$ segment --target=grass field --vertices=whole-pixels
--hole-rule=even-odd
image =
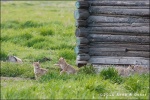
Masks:
[[[1,60],[1,73],[0,71],[1,79],[1,99],[149,99],[149,75],[134,75],[130,77],[121,77],[116,74],[112,69],[105,71],[100,74],[95,74],[95,73],[92,67],[88,66],[80,69],[78,75],[68,75],[64,74],[60,76],[59,73],[59,69],[53,65],[57,62],[60,57],[64,57],[69,64],[73,65],[75,69],[79,69],[75,65],[75,60],[76,56],[74,52],[74,48],[76,44],[75,39],[74,30],[75,32],[75,22],[73,13],[75,9],[74,1],[16,1],[9,1],[5,2],[1,2]],[[48,73],[42,77],[38,81],[34,79],[33,67],[32,64],[35,61],[40,61],[42,67],[48,69]],[[24,64],[18,64],[6,62],[8,55],[13,55],[17,56],[23,60]],[[52,59],[51,61],[43,61],[44,57]]]

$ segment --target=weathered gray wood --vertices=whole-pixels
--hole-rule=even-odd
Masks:
[[[94,52],[92,51],[97,52],[104,52],[102,51],[107,52],[107,51],[112,52],[110,51],[114,52],[126,52],[127,50],[127,49],[122,47],[118,48],[114,48],[110,47],[104,48],[105,47],[101,48],[103,47],[99,48],[95,47],[93,48],[89,48],[89,52]]]
[[[90,24],[94,23],[92,24],[97,23],[126,23],[130,24],[135,23],[149,23],[150,21],[150,19],[148,18],[134,17],[129,16],[127,17],[128,16],[121,17],[113,16],[115,17],[111,16],[92,16],[92,15],[88,17],[87,22],[89,24]]]
[[[84,9],[77,9],[79,10],[75,10],[74,15],[75,19],[80,20],[84,20],[88,18],[89,16],[89,11]]]
[[[89,42],[90,41],[86,38],[82,37],[77,37],[76,43],[77,45],[84,44],[88,44]]]
[[[98,43],[90,43],[89,46],[89,48],[95,48],[93,47],[100,48],[126,48],[127,51],[150,51],[150,46],[148,45],[142,45],[127,43],[129,44],[108,44],[104,43],[106,44],[100,43],[96,44]]]
[[[150,34],[148,29],[147,31],[149,32],[142,32],[142,30],[140,30],[139,29],[141,29],[143,28],[139,27],[140,28],[138,29],[136,26],[135,28],[133,27],[126,26],[126,27],[122,27],[116,28],[118,27],[106,27],[108,28],[104,27],[91,27],[85,28],[81,27],[77,28],[76,32],[75,33],[77,37],[86,37],[90,34],[99,34],[110,35],[108,34],[115,35],[132,35],[145,36],[149,36]],[[127,27],[128,28],[129,31],[126,31]],[[136,32],[137,30],[139,30],[139,31],[140,32]],[[122,29],[118,29],[120,28],[121,28]],[[149,28],[144,28],[147,29]]]
[[[141,9],[149,9],[149,6],[91,6],[95,9],[109,9],[107,8],[112,9],[138,9],[136,10]]]
[[[77,27],[87,27],[87,21],[85,20],[76,20],[75,25]]]
[[[76,8],[79,9],[87,9],[89,7],[89,3],[86,1],[77,1],[75,4]]]
[[[89,38],[90,42],[119,42],[134,43],[149,43],[150,41],[148,36],[131,36],[117,35],[108,35],[94,34],[90,34],[88,38]]]
[[[83,46],[79,45],[81,46],[76,46],[75,49],[75,53],[78,54],[88,53],[89,49],[88,50],[88,46]]]
[[[150,54],[149,56],[149,52],[143,51],[135,51],[121,52],[112,52],[114,51],[108,52],[110,51],[106,52],[102,51],[103,52],[99,51],[100,52],[96,51],[92,50],[94,51],[89,52],[88,54],[91,56],[117,56],[115,57],[119,56],[130,57],[142,57],[149,58]]]
[[[76,65],[79,67],[85,66],[88,62],[86,61],[80,61],[76,60]]]
[[[148,58],[134,57],[103,57],[99,56],[95,57],[94,56],[90,58],[88,62],[94,64],[111,64],[115,65],[113,64],[126,65],[145,65],[149,66],[149,59]]]
[[[76,37],[87,37],[88,35],[88,30],[87,32],[86,28],[82,27],[78,28],[77,28],[75,32]]]
[[[87,54],[81,54],[77,55],[77,60],[80,61],[86,61],[90,59],[90,56]]]
[[[86,0],[90,2],[88,3],[92,6],[149,6],[149,1],[147,0],[121,0],[123,1],[119,0],[99,0],[101,1],[97,0],[98,1]]]
[[[130,27],[128,26],[132,27],[136,27],[149,26],[149,23],[91,23],[93,24],[88,24],[88,27],[113,27],[111,26],[116,27],[125,27],[127,26]]]
[[[149,27],[149,26],[134,27],[127,26],[125,27],[90,27],[86,28],[88,32],[89,31],[93,31],[106,32],[119,32],[119,33],[121,32],[124,33],[122,32],[127,33],[137,33],[146,34],[150,34]]]
[[[92,5],[89,9],[90,14],[95,14],[93,15],[102,14],[106,14],[119,15],[123,15],[138,16],[149,16],[149,9],[122,9],[108,8],[104,8],[92,7]]]

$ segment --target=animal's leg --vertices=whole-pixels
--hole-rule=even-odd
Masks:
[[[65,71],[66,70],[62,70],[60,73],[61,76]]]

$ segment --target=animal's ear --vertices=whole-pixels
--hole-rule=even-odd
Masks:
[[[64,59],[62,56],[60,59]]]
[[[130,65],[131,68],[134,69],[134,65]]]

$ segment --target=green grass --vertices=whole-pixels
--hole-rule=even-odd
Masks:
[[[12,78],[1,79],[1,99],[148,99],[149,91],[149,75],[134,75],[130,77],[120,77],[114,69],[103,70],[101,73],[95,74],[95,71],[92,66],[87,66],[80,68],[77,75],[66,75],[68,74],[59,75],[60,69],[52,64],[58,63],[57,62],[60,57],[64,57],[69,64],[73,65],[75,69],[78,69],[75,65],[76,56],[74,52],[74,48],[76,44],[75,39],[76,39],[74,34],[75,30],[75,22],[73,13],[75,9],[75,1],[68,2],[64,1],[22,1],[18,2],[12,1],[7,2],[1,2],[1,53],[0,51],[1,59],[1,71],[0,73],[1,77],[14,77]],[[49,70],[47,74],[41,77],[38,81],[34,79],[33,67],[32,64],[35,61],[40,61],[41,67]],[[22,59],[24,63],[20,64],[11,63],[7,61],[9,55],[13,55],[17,56]],[[44,58],[48,58],[52,60],[49,61],[43,61]],[[129,96],[124,96],[125,93]],[[119,93],[122,94],[119,97]]]

